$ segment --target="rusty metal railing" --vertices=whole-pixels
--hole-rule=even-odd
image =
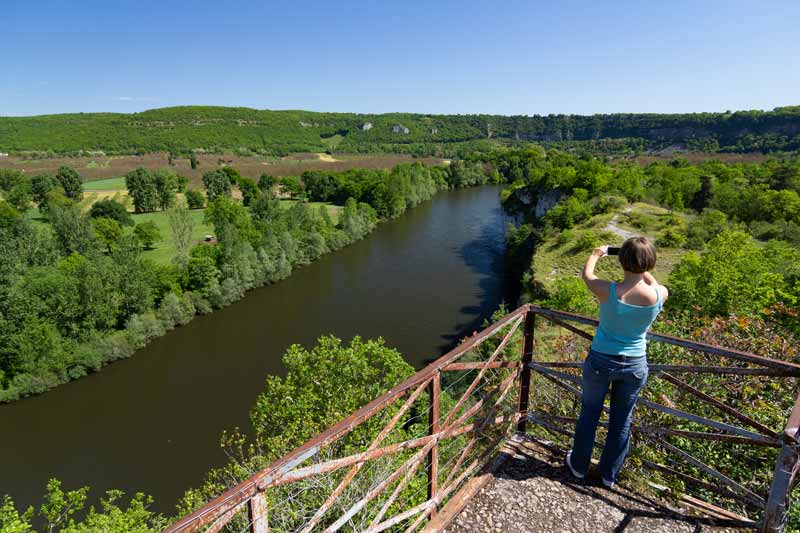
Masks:
[[[797,481],[800,414],[800,396],[789,398],[795,402],[788,420],[782,429],[775,430],[742,410],[687,382],[686,375],[720,380],[737,379],[740,386],[750,379],[791,380],[791,390],[796,391],[800,365],[740,351],[655,333],[648,333],[651,346],[667,345],[681,352],[681,365],[649,361],[650,379],[638,406],[632,429],[645,452],[633,460],[640,466],[699,491],[703,496],[714,495],[719,501],[713,503],[687,493],[681,495],[682,502],[715,519],[716,523],[751,528],[766,532],[782,531],[787,517],[791,491]],[[584,365],[581,361],[541,355],[543,360],[536,360],[529,366],[547,383],[577,399],[581,397],[579,369]],[[710,465],[695,453],[686,450],[679,444],[704,443],[700,446],[721,446],[749,462],[751,479],[737,479]],[[560,434],[567,443],[572,436],[570,426],[576,422],[575,416],[566,416],[541,407],[543,403],[563,408],[565,402],[560,397],[558,404],[543,398],[537,408],[526,414],[529,420],[553,434]],[[590,343],[593,334],[575,325],[597,327],[597,320],[569,313],[532,306],[530,312]],[[676,394],[704,409],[701,413],[693,413],[678,407],[666,392],[667,385]],[[700,354],[706,359],[736,362],[731,365],[685,363],[691,353]],[[653,399],[655,387],[661,389],[660,402]],[[727,420],[711,418],[713,412],[721,413]],[[652,456],[656,453],[670,463],[666,465]],[[767,494],[755,489],[767,484]],[[571,408],[576,412],[579,404],[576,400]],[[747,512],[754,517],[743,516],[742,512]],[[777,459],[771,458],[777,449]]]
[[[534,333],[537,315],[587,341],[593,335],[580,327],[597,325],[593,319],[525,304],[354,413],[167,528],[166,532],[223,531],[329,531],[436,530],[466,496],[467,481],[489,463],[505,440],[531,430],[571,436],[568,426],[575,418],[546,408],[554,404],[542,384],[580,398],[579,361],[534,357]],[[726,366],[702,364],[650,364],[651,382],[664,382],[751,429],[692,413],[643,397],[638,412],[656,412],[656,417],[636,418],[635,434],[688,467],[691,473],[647,457],[637,460],[641,466],[700,489],[701,495],[716,494],[722,500],[716,504],[691,496],[685,501],[721,522],[771,532],[781,531],[789,509],[789,495],[797,480],[800,416],[799,397],[783,431],[776,430],[679,378],[675,374],[735,376],[739,379],[762,378],[798,379],[800,365],[664,335],[650,334],[649,340],[754,366]],[[759,494],[671,442],[669,438],[717,443],[734,447],[750,446],[778,452],[773,464],[758,465],[770,470],[769,494]],[[749,518],[736,512],[740,507],[759,512],[758,518]],[[698,425],[714,431],[697,431]],[[713,482],[698,478],[697,471]],[[731,501],[735,510],[723,507]]]

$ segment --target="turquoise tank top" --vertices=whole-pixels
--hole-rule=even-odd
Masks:
[[[646,356],[646,335],[649,328],[656,318],[663,305],[660,287],[656,288],[657,302],[649,306],[640,306],[626,303],[618,299],[616,292],[616,283],[611,281],[608,300],[600,305],[600,313],[599,324],[592,343],[592,349],[598,352],[609,355],[640,356]]]

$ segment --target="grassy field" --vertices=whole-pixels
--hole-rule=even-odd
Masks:
[[[127,190],[124,176],[120,176],[118,177],[108,178],[84,182],[83,187],[84,191],[99,191],[122,190]]]
[[[325,153],[295,153],[286,157],[256,156],[241,156],[229,154],[198,154],[199,167],[192,169],[187,158],[174,159],[174,165],[170,167],[167,153],[152,153],[139,156],[61,157],[42,159],[31,159],[14,156],[0,158],[0,167],[19,169],[32,176],[43,173],[54,174],[61,165],[71,166],[84,178],[84,190],[101,190],[124,189],[124,185],[119,182],[126,173],[138,167],[154,170],[168,168],[188,177],[194,187],[201,187],[203,174],[226,165],[234,166],[244,176],[257,180],[263,172],[276,177],[302,174],[305,170],[323,170],[342,171],[356,168],[389,169],[400,163],[418,161],[428,164],[441,164],[441,158],[414,158],[406,155],[392,154],[388,155],[338,154],[331,156]],[[338,142],[333,136],[328,144],[332,147]]]
[[[162,240],[155,245],[153,250],[146,250],[143,255],[159,263],[169,263],[176,254],[176,250],[172,241],[168,217],[166,212],[160,211],[151,213],[133,214],[135,224],[151,221],[155,223],[162,235]],[[199,244],[206,235],[215,235],[213,227],[204,222],[205,209],[190,210],[194,223],[193,238]],[[304,205],[315,208],[322,205],[327,206],[329,214],[335,224],[338,220],[339,213],[342,208],[338,206],[322,203],[310,202]],[[297,202],[291,200],[281,200],[281,207],[288,209]]]
[[[172,240],[172,234],[167,213],[163,212],[158,212],[135,214],[132,216],[136,224],[153,221],[158,228],[162,236],[162,240],[154,245],[154,249],[144,251],[143,256],[163,264],[169,263],[176,254],[176,250]],[[213,227],[204,223],[204,219],[205,209],[190,210],[191,217],[194,223],[193,238],[197,243],[201,242],[205,235],[214,235]]]
[[[595,216],[571,230],[546,237],[538,247],[534,257],[533,264],[536,279],[541,282],[549,289],[558,276],[571,275],[578,276],[589,253],[594,246],[605,244],[619,246],[625,241],[624,237],[613,232],[612,228],[645,236],[656,242],[666,229],[675,223],[675,217],[686,224],[686,215],[671,212],[663,208],[641,203],[624,206],[615,212]],[[658,264],[653,273],[661,283],[667,284],[670,274],[675,266],[687,251],[682,248],[671,248],[658,246]],[[604,258],[598,264],[596,272],[602,277],[613,279],[622,279],[623,273],[617,261]]]

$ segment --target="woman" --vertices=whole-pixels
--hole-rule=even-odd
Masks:
[[[656,252],[652,243],[644,237],[628,238],[619,251],[619,260],[624,272],[624,280],[620,283],[598,279],[594,272],[597,261],[608,254],[608,246],[596,248],[587,260],[582,273],[583,280],[600,301],[600,319],[589,354],[583,365],[581,414],[578,420],[572,450],[567,454],[566,463],[573,475],[582,479],[588,471],[599,418],[602,412],[606,393],[610,390],[610,407],[608,432],[599,467],[603,484],[610,488],[615,482],[629,449],[630,427],[634,405],[647,380],[648,368],[646,357],[646,333],[658,314],[669,293],[648,271],[654,268],[656,263]]]

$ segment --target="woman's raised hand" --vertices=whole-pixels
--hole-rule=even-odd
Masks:
[[[599,247],[598,247],[593,250],[592,255],[593,255],[599,258],[603,257],[608,255],[608,250],[609,246],[608,245],[604,245]]]

